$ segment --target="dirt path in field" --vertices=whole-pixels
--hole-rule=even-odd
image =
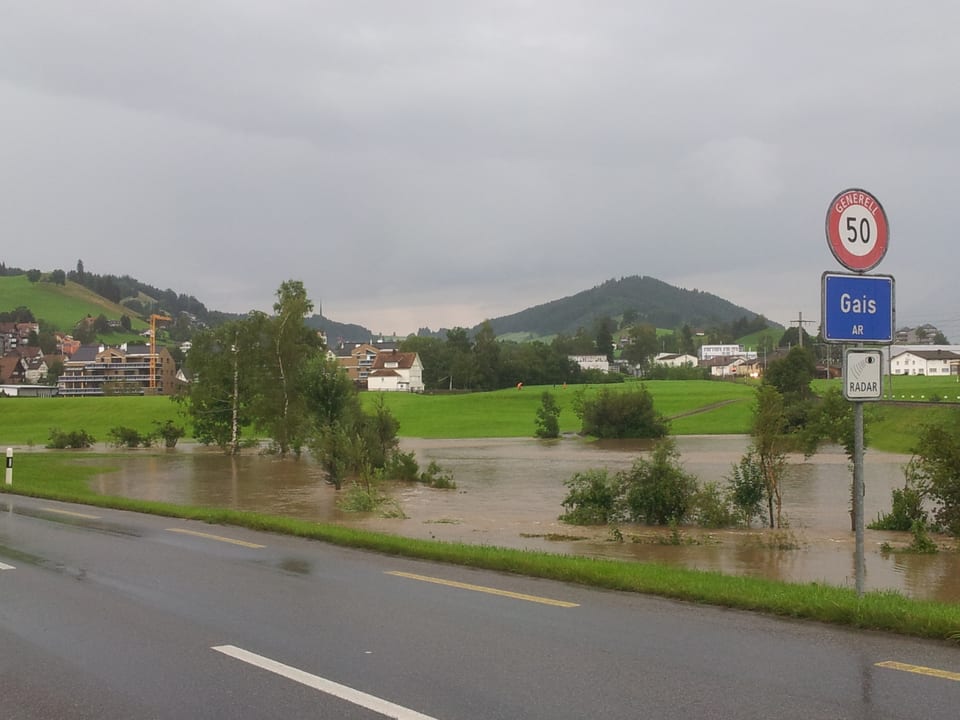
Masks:
[[[689,411],[684,412],[669,416],[671,420],[708,412],[724,406],[745,401],[741,398],[736,399],[730,399],[717,402]]]

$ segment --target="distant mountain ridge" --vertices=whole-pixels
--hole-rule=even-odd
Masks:
[[[597,319],[607,317],[617,319],[629,311],[638,323],[648,323],[660,328],[676,328],[686,324],[695,329],[706,329],[715,325],[728,325],[744,318],[752,319],[761,315],[704,291],[682,289],[648,276],[631,276],[607,281],[592,288],[509,315],[491,319],[490,323],[498,336],[517,333],[540,337],[560,334],[575,334],[579,328],[590,328]],[[0,311],[12,310],[24,300],[38,304],[39,317],[55,321],[66,331],[80,318],[72,318],[78,311],[69,307],[72,296],[83,289],[69,280],[63,285],[46,282],[39,282],[36,289],[45,291],[48,299],[43,303],[24,290],[27,286],[17,270],[4,268],[0,275],[10,291],[15,285],[19,290],[7,295],[5,303],[11,307],[0,307]],[[210,311],[194,297],[179,294],[171,290],[159,291],[128,276],[93,276],[118,292],[135,286],[141,293],[148,289],[153,291],[149,299],[141,295],[152,307],[146,312],[161,311],[175,314],[185,306],[214,325],[241,316],[233,313]],[[361,325],[334,321],[318,313],[305,319],[308,326],[325,332],[331,346],[339,341],[358,342],[370,340],[375,334]],[[122,314],[133,315],[130,307],[120,307],[115,301],[101,307],[109,318],[116,319]],[[67,312],[61,319],[59,309],[62,302]],[[94,288],[87,288],[90,297],[96,297]],[[768,321],[769,326],[782,329],[780,325]],[[435,335],[446,335],[441,328]],[[63,300],[54,299],[62,293]]]
[[[510,333],[527,333],[537,336],[547,336],[561,333],[572,334],[582,327],[589,328],[597,318],[607,317],[616,318],[629,311],[635,313],[636,323],[648,323],[660,328],[676,328],[686,324],[696,329],[732,323],[744,317],[752,319],[762,314],[734,304],[713,294],[697,290],[688,290],[674,286],[649,276],[632,276],[611,280],[571,296],[549,302],[509,315],[491,319],[491,326],[498,336]],[[771,327],[782,327],[770,322]]]

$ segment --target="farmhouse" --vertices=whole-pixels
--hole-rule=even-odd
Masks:
[[[960,354],[950,350],[940,349],[919,350],[915,349],[901,352],[892,356],[890,360],[890,373],[904,375],[924,375],[929,376],[956,375],[960,370]]]
[[[423,392],[425,386],[422,377],[423,366],[418,354],[414,352],[400,352],[396,350],[388,350],[377,354],[367,378],[367,389],[373,391]]]

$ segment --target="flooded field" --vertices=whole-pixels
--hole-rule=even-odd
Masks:
[[[790,527],[782,530],[705,531],[690,527],[680,528],[680,544],[668,544],[670,532],[636,525],[620,525],[623,541],[614,541],[608,528],[575,527],[558,521],[566,491],[564,481],[576,472],[601,466],[613,471],[629,467],[649,447],[640,441],[586,443],[574,438],[546,444],[532,439],[433,440],[404,439],[402,449],[415,452],[422,466],[434,459],[454,475],[457,490],[436,490],[417,485],[392,485],[388,490],[407,517],[387,518],[342,513],[335,505],[336,491],[324,481],[321,470],[309,460],[283,460],[251,453],[235,459],[198,448],[161,455],[132,454],[121,461],[120,471],[99,477],[93,485],[98,492],[161,501],[250,510],[347,525],[413,537],[661,563],[792,581],[821,581],[850,587],[854,585],[854,537],[850,530],[849,501],[850,469],[841,448],[827,449],[805,462],[801,455],[793,459],[783,493],[784,515]],[[905,534],[866,530],[866,589],[895,589],[913,597],[960,602],[960,553],[951,551],[930,555],[881,552],[881,544],[904,545],[909,539]],[[749,442],[742,436],[677,438],[683,466],[701,480],[722,482]],[[902,486],[906,456],[867,451],[865,513],[868,522],[889,509],[891,488]]]

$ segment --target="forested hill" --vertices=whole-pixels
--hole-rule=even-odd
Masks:
[[[588,290],[524,310],[514,314],[490,320],[496,335],[519,332],[542,337],[560,333],[573,334],[580,328],[590,328],[597,318],[609,317],[616,319],[626,314],[633,315],[635,323],[648,323],[660,328],[676,328],[688,323],[694,329],[734,323],[742,318],[753,319],[760,313],[741,307],[710,293],[679,288],[651,277],[633,276],[616,280],[612,279]]]

